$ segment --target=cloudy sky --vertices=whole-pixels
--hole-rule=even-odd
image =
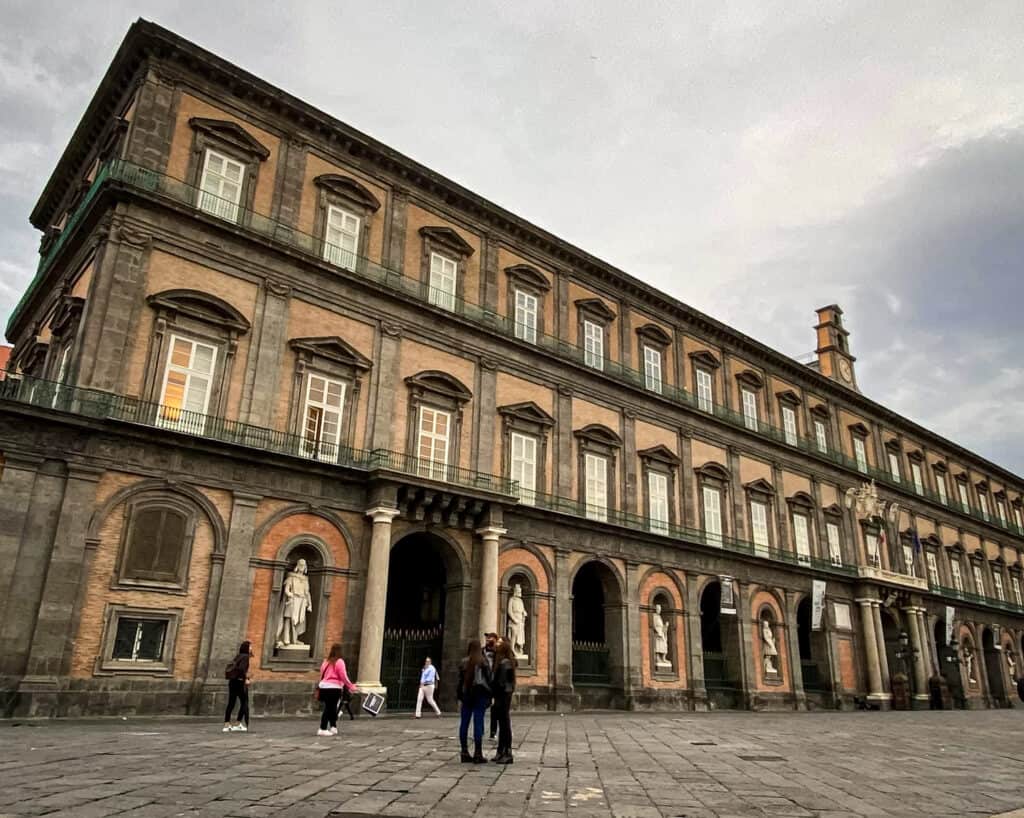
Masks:
[[[7,0],[0,37],[0,323],[5,321],[34,268],[38,235],[26,221],[29,212],[129,24],[139,15],[161,23],[600,257],[792,356],[813,350],[814,308],[836,301],[844,308],[863,392],[1006,467],[1024,475],[1024,330],[1018,317],[1024,291],[1024,88],[1024,2],[806,2],[664,3],[558,2],[275,2],[273,11],[252,11],[263,4],[146,2],[58,4]]]

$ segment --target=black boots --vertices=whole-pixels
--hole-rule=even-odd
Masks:
[[[488,762],[482,754],[482,743],[479,741],[475,741],[475,753],[471,760],[475,764],[484,764]]]
[[[510,750],[505,750],[499,749],[497,755],[492,759],[493,763],[502,764],[513,764],[513,757]]]

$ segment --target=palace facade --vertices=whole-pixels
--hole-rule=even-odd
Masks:
[[[155,24],[133,24],[30,216],[42,235],[38,272],[6,327],[14,348],[0,392],[0,684],[5,714],[209,713],[222,706],[224,667],[244,638],[253,644],[255,712],[306,710],[323,651],[337,641],[364,689],[386,689],[390,708],[409,705],[424,655],[435,658],[445,682],[470,638],[509,627],[510,596],[520,646],[518,708],[927,707],[933,687],[948,707],[1008,707],[1023,653],[1024,480],[862,396],[839,306],[817,310],[815,361],[802,364],[696,311]]]

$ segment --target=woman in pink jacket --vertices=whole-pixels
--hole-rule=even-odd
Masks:
[[[354,693],[358,688],[348,677],[345,663],[341,656],[341,644],[334,643],[321,666],[321,676],[318,685],[319,700],[323,706],[318,736],[330,736],[337,735],[337,719],[343,689]]]

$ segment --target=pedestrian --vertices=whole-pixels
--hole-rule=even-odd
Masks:
[[[318,736],[337,736],[337,719],[343,691],[354,692],[358,690],[348,677],[345,663],[341,656],[341,644],[334,643],[321,666],[321,674],[316,693],[322,705],[322,711]]]
[[[510,715],[511,701],[516,685],[516,663],[510,642],[505,639],[497,639],[495,651],[495,663],[491,687],[493,696],[492,713],[496,716],[498,724],[498,740],[497,753],[493,761],[500,764],[513,764],[513,758],[511,749],[512,737]]]
[[[222,732],[236,731],[247,732],[249,719],[248,694],[248,687],[251,680],[249,676],[251,648],[249,641],[243,641],[240,645],[237,654],[227,666],[225,670],[225,677],[228,681],[228,701],[225,713],[225,722]],[[232,714],[236,700],[239,706],[237,722],[232,722]]]
[[[1024,676],[1020,676],[1016,681],[1018,695],[1022,702],[1024,702]]]
[[[354,719],[354,714],[352,708],[352,691],[346,688],[341,691],[341,708],[349,715],[350,721]]]
[[[499,637],[497,633],[491,632],[485,634],[484,655],[487,660],[489,667],[493,674],[495,646]],[[489,735],[489,740],[492,742],[496,741],[498,724],[495,712],[492,707],[490,714]]]
[[[490,701],[490,669],[478,640],[473,640],[468,645],[466,657],[460,662],[456,696],[460,704],[460,719],[459,736],[461,748],[461,763],[486,764],[482,751],[484,713]],[[468,750],[468,728],[471,718],[473,722],[474,743],[475,753],[471,756]]]
[[[439,717],[443,714],[434,699],[435,687],[437,683],[438,675],[436,668],[433,666],[431,658],[428,655],[425,660],[421,673],[420,682],[414,718],[421,718],[422,703],[425,699]]]

